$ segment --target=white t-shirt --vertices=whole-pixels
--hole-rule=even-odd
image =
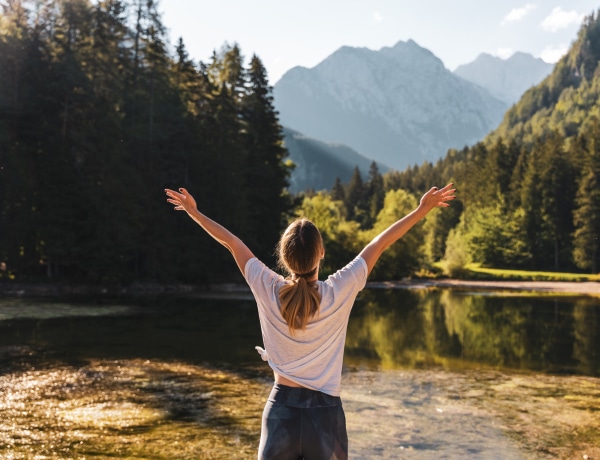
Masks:
[[[270,367],[278,374],[305,387],[320,391],[335,396],[340,395],[342,365],[348,319],[357,294],[365,286],[368,274],[367,264],[362,257],[358,256],[347,265],[317,284],[321,299],[319,311],[314,317],[310,319],[305,330],[295,330],[293,337],[280,311],[279,288],[286,282],[282,276],[271,270],[256,258],[249,259],[245,268],[245,277],[257,302],[264,345]]]

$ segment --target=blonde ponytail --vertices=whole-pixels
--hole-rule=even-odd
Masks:
[[[321,298],[315,284],[307,282],[304,277],[298,277],[288,284],[281,287],[279,295],[281,306],[281,313],[288,325],[291,334],[293,335],[295,329],[304,330],[309,320],[318,313]]]
[[[293,276],[288,283],[280,288],[279,296],[281,307],[281,313],[287,324],[292,335],[297,329],[304,330],[310,319],[318,313],[321,299],[316,282],[308,282],[307,278],[312,278],[318,273],[319,261],[323,252],[323,245],[320,233],[315,225],[306,219],[300,219],[289,225],[281,238],[278,245],[279,266]]]

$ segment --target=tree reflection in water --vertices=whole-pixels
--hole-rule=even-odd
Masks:
[[[364,291],[356,305],[350,320],[347,341],[347,362],[369,364],[386,368],[420,368],[439,365],[452,369],[468,368],[478,364],[495,367],[597,376],[600,369],[600,299],[592,297],[534,295],[530,293],[470,292],[451,290],[381,290],[374,289]]]

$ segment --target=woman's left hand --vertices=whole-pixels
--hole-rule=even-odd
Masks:
[[[197,205],[195,200],[193,196],[184,188],[179,188],[179,193],[170,189],[165,189],[165,192],[169,198],[168,197],[167,201],[175,206],[174,209],[179,211],[182,210],[187,212],[188,214],[193,211],[197,209]]]

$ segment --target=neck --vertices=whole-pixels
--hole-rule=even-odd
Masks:
[[[318,272],[313,275],[309,277],[304,277],[304,278],[308,283],[312,283],[318,281]],[[292,275],[292,280],[295,280],[301,278],[295,274]]]

